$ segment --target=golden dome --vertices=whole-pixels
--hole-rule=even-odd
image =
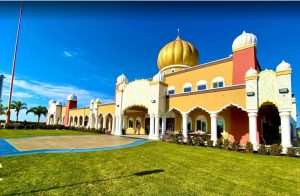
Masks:
[[[186,41],[182,40],[181,40],[179,36],[177,36],[176,40],[173,41],[167,44],[163,47],[159,53],[157,61],[158,66],[159,70],[170,65],[174,65],[178,64],[185,65],[194,66],[198,64],[198,60],[199,56],[198,51],[192,44]]]

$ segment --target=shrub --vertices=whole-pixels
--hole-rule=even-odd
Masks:
[[[213,147],[213,141],[212,140],[208,140],[207,143],[208,148],[209,147]]]
[[[245,152],[248,153],[253,153],[254,152],[253,148],[253,144],[252,143],[248,141],[245,146]]]
[[[15,129],[15,126],[13,125],[6,125],[6,127],[4,128],[9,129]]]
[[[196,136],[194,139],[194,145],[199,146],[205,146],[205,139],[201,138],[203,137]]]
[[[270,148],[269,153],[274,156],[279,156],[280,155],[282,150],[282,146],[278,144],[272,144]]]
[[[176,134],[171,134],[171,142],[173,143],[177,143],[177,138]],[[102,130],[99,131],[102,133]]]
[[[215,146],[217,148],[222,148],[223,143],[222,140],[223,139],[217,139]]]
[[[300,147],[298,147],[297,153],[298,151],[298,156],[300,156]]]
[[[230,141],[227,139],[224,140],[223,149],[228,150],[230,150]]]
[[[261,144],[258,150],[258,153],[263,155],[267,155],[268,153],[268,151],[265,145],[263,144]]]
[[[287,151],[286,155],[290,157],[294,157],[296,155],[296,151],[293,147],[289,147],[288,149],[287,147]]]
[[[240,145],[238,141],[234,141],[231,146],[232,146],[231,150],[234,151],[238,151],[240,149]]]

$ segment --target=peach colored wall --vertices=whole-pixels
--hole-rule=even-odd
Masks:
[[[225,85],[228,86],[232,85],[232,80],[233,64],[231,59],[227,60],[229,61],[223,62],[209,66],[205,66],[201,65],[197,66],[197,68],[192,68],[188,71],[184,71],[168,75],[166,75],[166,83],[170,86],[174,86],[175,88],[176,94],[181,93],[183,89],[183,85],[188,82],[192,84],[192,91],[196,91],[196,85],[199,80],[206,80],[208,89],[210,89],[211,88],[212,80],[216,77],[220,76],[224,78],[225,82]]]
[[[107,104],[99,105],[98,108],[98,113],[102,113],[100,114],[105,115],[109,113],[112,115],[116,114],[115,113],[115,103],[111,103],[113,104]]]
[[[183,96],[170,96],[167,100],[167,109],[175,108],[181,112],[187,112],[198,105],[204,108],[209,111],[217,111],[219,110],[230,103],[233,103],[238,105],[244,108],[245,110],[246,106],[245,88],[244,87],[239,89],[234,89],[222,91],[212,92],[208,93],[194,94],[192,95],[188,93]]]

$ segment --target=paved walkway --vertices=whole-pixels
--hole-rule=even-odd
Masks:
[[[83,152],[90,151],[107,150],[130,147],[142,144],[149,140],[145,139],[128,137],[122,137],[106,135],[86,135],[82,136],[49,136],[31,137],[11,139],[0,139],[0,156],[11,156],[29,154],[43,153],[48,152],[52,153],[65,152]]]

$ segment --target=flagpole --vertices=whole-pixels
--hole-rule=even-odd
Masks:
[[[18,23],[18,27],[17,31],[15,47],[14,52],[13,62],[12,71],[10,87],[10,91],[8,105],[6,116],[6,123],[10,123],[10,117],[11,111],[10,113],[11,102],[13,86],[14,76],[16,61],[18,47],[19,37],[21,23],[23,7],[23,0],[21,6],[20,10],[20,14]]]

